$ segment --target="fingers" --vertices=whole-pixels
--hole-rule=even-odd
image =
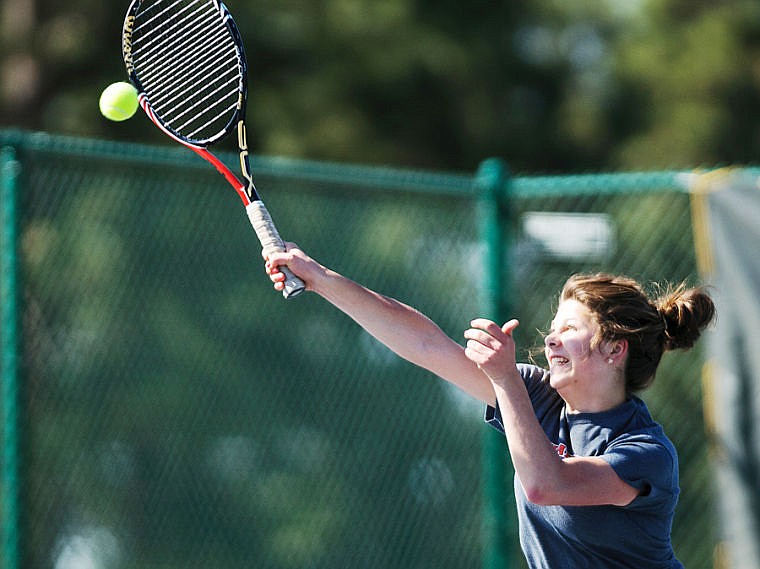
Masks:
[[[516,320],[510,320],[501,327],[490,320],[479,318],[471,321],[471,327],[465,331],[464,336],[467,341],[465,349],[465,355],[485,371],[489,368],[505,368],[514,364],[515,355],[514,341],[511,334],[520,323]]]
[[[478,318],[471,321],[470,325],[471,327],[465,334],[466,338],[468,332],[476,337],[478,336],[477,332],[481,332],[489,336],[503,341],[505,336],[512,336],[513,331],[519,326],[519,321],[515,319],[510,320],[500,327],[494,322],[490,320],[482,318]]]
[[[464,337],[467,341],[466,346],[466,352],[470,355],[476,356],[489,357],[496,352],[502,349],[504,345],[502,341],[487,333],[481,330],[471,328],[465,331]],[[475,363],[482,363],[482,359],[480,361]]]
[[[295,244],[289,242],[285,244],[285,251],[266,252],[262,250],[261,254],[265,262],[265,271],[273,283],[275,290],[282,291],[285,285],[286,275],[280,271],[279,266],[287,265],[292,258],[290,251],[297,248]]]
[[[275,290],[280,291],[284,288],[284,284],[286,279],[286,275],[279,270],[279,265],[275,265],[271,260],[267,259],[265,263],[265,271],[269,276],[274,285]]]
[[[265,261],[271,258],[279,257],[278,256],[283,253],[287,253],[295,249],[301,250],[296,243],[290,242],[284,242],[285,250],[281,252],[272,252],[268,253],[263,250],[261,252],[262,257]]]
[[[279,274],[279,270],[278,267],[282,265],[288,265],[293,259],[295,251],[301,252],[296,243],[286,242],[284,251],[266,252],[262,250],[261,254],[265,261],[265,268],[268,274],[272,275]]]
[[[275,290],[282,291],[288,278],[280,268],[287,266],[289,272],[298,277],[307,285],[307,290],[313,290],[310,285],[311,281],[314,277],[318,265],[310,258],[294,243],[286,241],[284,250],[265,253],[262,251],[262,255],[265,260],[265,271],[269,276],[274,285]]]

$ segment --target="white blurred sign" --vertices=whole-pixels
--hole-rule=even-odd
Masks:
[[[609,258],[615,246],[615,236],[613,222],[607,214],[581,213],[526,212],[522,217],[523,232],[526,237],[539,245],[545,256],[565,261],[601,261]]]

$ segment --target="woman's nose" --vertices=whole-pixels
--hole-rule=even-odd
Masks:
[[[544,342],[546,347],[555,347],[558,343],[556,336],[552,333],[551,333],[546,336],[545,335]]]

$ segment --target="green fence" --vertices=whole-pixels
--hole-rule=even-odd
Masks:
[[[6,568],[346,568],[444,568],[521,566],[511,514],[509,472],[504,442],[484,425],[480,405],[390,354],[314,294],[286,302],[273,292],[262,268],[258,246],[237,197],[208,165],[182,148],[126,145],[10,131],[0,134],[2,191],[3,497],[3,559]],[[363,283],[417,306],[458,339],[473,316],[520,317],[519,342],[526,353],[550,319],[553,297],[568,274],[586,269],[623,272],[645,280],[696,280],[689,199],[682,172],[509,178],[500,161],[488,161],[473,175],[436,174],[258,157],[253,161],[258,185],[284,236],[298,242],[313,256]],[[680,451],[682,495],[673,532],[677,554],[690,569],[711,568],[716,534],[710,471],[702,420],[701,353],[666,356],[655,386],[644,396]]]

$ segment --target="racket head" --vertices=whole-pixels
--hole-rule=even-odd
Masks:
[[[149,116],[166,134],[186,145],[204,148],[223,138],[244,120],[247,91],[247,64],[241,36],[229,11],[223,3],[216,0],[133,0],[127,11],[123,25],[122,52],[129,78],[139,92],[140,104]]]

